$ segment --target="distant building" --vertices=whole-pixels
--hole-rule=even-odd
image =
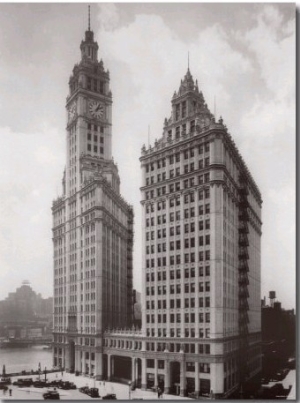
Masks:
[[[27,281],[24,281],[20,287],[14,292],[9,293],[8,297],[4,300],[0,302],[0,323],[8,322],[11,323],[31,321],[37,320],[38,318],[43,319],[51,319],[53,310],[52,306],[53,302],[53,298],[51,297],[45,299],[39,294],[35,292]]]
[[[277,371],[286,366],[289,358],[295,357],[296,345],[296,319],[294,310],[286,310],[281,307],[281,303],[277,301],[275,292],[270,292],[269,296],[270,300],[269,305],[266,305],[266,297],[262,301],[262,346],[263,358],[262,362],[263,370],[263,376],[266,378],[270,378]]]
[[[142,316],[141,297],[141,293],[135,290],[134,291],[135,300],[134,303],[134,323],[135,327],[141,328],[142,324]]]
[[[40,335],[50,334],[52,326],[53,301],[53,297],[46,298],[42,298],[41,294],[36,293],[31,287],[28,281],[24,281],[20,287],[14,292],[9,293],[8,297],[4,300],[0,302],[0,337],[9,338],[36,338]]]

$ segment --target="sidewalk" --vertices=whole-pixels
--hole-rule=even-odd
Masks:
[[[47,379],[50,380],[61,379],[64,381],[74,382],[77,386],[77,390],[63,390],[59,389],[60,399],[63,400],[87,400],[92,398],[85,394],[79,392],[78,388],[85,386],[98,388],[101,397],[111,393],[116,394],[117,399],[122,400],[128,400],[130,395],[130,399],[158,400],[157,394],[149,390],[143,391],[139,388],[129,392],[129,386],[125,384],[121,384],[113,382],[101,381],[96,381],[92,378],[81,376],[75,376],[75,374],[64,373],[62,377],[61,372],[47,374]],[[13,385],[9,387],[12,389],[12,396],[10,397],[7,391],[5,395],[0,392],[0,400],[43,400],[43,393],[54,388],[36,388],[32,387],[28,388],[19,388]],[[163,399],[168,400],[192,400],[190,398],[164,394],[159,400]],[[15,377],[11,377],[13,383],[17,378],[25,378],[25,376],[19,376]],[[38,376],[26,376],[32,378],[35,380]],[[40,377],[44,380],[44,375]]]

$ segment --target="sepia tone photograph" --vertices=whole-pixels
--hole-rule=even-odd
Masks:
[[[0,399],[5,400],[196,400],[296,399],[296,344],[295,171],[296,3],[0,3],[0,209]]]

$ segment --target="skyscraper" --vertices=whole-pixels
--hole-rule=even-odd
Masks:
[[[173,383],[178,383],[182,395],[187,391],[224,397],[256,376],[261,371],[260,350],[261,329],[260,308],[260,273],[261,195],[238,150],[221,119],[217,122],[209,110],[202,94],[188,69],[178,91],[173,94],[171,117],[164,122],[163,136],[151,148],[143,147],[141,161],[143,176],[142,198],[143,214],[143,321],[145,336],[157,341],[148,344],[147,350],[175,352],[186,355],[184,359],[174,360],[169,371],[173,376]]]
[[[69,82],[69,94],[66,101],[67,118],[66,139],[66,167],[63,178],[63,194],[53,204],[54,286],[54,365],[64,367],[71,371],[75,370],[86,373],[100,374],[101,370],[102,336],[105,329],[115,327],[124,327],[132,322],[132,259],[133,237],[133,209],[121,196],[118,169],[112,158],[112,95],[109,85],[110,80],[109,71],[104,69],[102,60],[98,61],[98,45],[89,27],[80,46],[81,54],[81,61],[74,66]]]
[[[54,364],[84,373],[92,374],[101,379],[129,381],[142,388],[159,387],[167,393],[185,395],[190,392],[197,396],[226,397],[237,391],[243,391],[261,372],[260,342],[261,338],[260,282],[261,194],[221,118],[217,123],[189,69],[173,96],[171,116],[165,119],[162,137],[151,147],[143,147],[140,159],[142,170],[141,204],[143,213],[142,304],[142,330],[132,327],[132,274],[133,210],[120,196],[118,170],[112,159],[111,140],[111,117],[112,97],[109,87],[109,73],[97,59],[98,46],[89,27],[81,46],[81,62],[74,67],[69,83],[70,90],[67,99],[67,164],[63,179],[63,196],[53,202],[54,282]]]

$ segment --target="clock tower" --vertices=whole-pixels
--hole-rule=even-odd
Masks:
[[[74,67],[69,82],[69,92],[66,102],[67,119],[66,132],[66,167],[63,178],[63,195],[53,202],[54,286],[54,347],[53,364],[67,369],[95,375],[100,379],[102,375],[102,344],[105,329],[132,326],[132,261],[133,239],[133,208],[120,196],[120,180],[117,167],[112,158],[112,97],[109,71],[105,69],[102,60],[98,61],[98,45],[89,26],[80,45],[81,59]]]

